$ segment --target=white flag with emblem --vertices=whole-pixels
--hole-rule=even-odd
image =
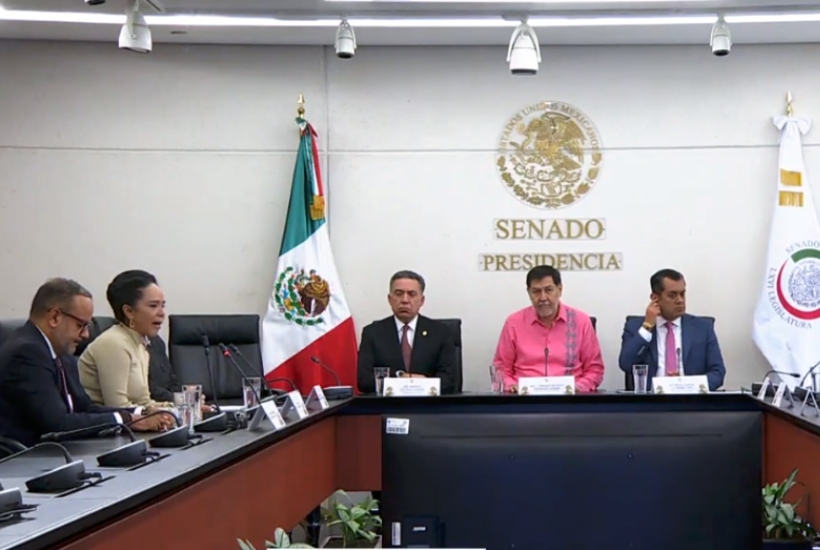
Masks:
[[[820,227],[803,161],[801,136],[807,133],[811,125],[810,120],[780,115],[773,120],[780,133],[779,166],[763,287],[756,306],[753,323],[753,340],[773,369],[790,372],[804,376],[820,359]]]

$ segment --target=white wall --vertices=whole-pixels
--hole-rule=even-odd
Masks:
[[[782,113],[786,89],[792,89],[798,116],[817,117],[820,76],[814,68],[820,46],[738,46],[727,59],[713,58],[706,47],[547,48],[537,78],[512,78],[508,73],[502,48],[361,48],[353,61],[342,62],[324,49],[159,45],[149,57],[120,52],[110,44],[0,43],[0,256],[4,277],[0,290],[0,317],[23,317],[35,288],[48,276],[73,276],[97,295],[97,312],[109,314],[103,291],[114,274],[128,268],[145,268],[159,276],[172,313],[264,312],[274,273],[296,148],[295,101],[301,91],[306,95],[308,116],[321,134],[331,198],[331,233],[338,266],[358,327],[387,314],[387,280],[396,269],[416,269],[428,279],[426,314],[462,318],[466,389],[482,388],[504,316],[527,304],[523,273],[481,273],[477,256],[483,252],[566,251],[622,251],[623,272],[565,272],[565,301],[596,316],[607,369],[604,388],[621,387],[617,358],[624,315],[642,312],[649,297],[648,278],[657,268],[675,267],[687,276],[690,312],[718,316],[717,330],[729,371],[726,386],[736,387],[761,377],[766,365],[751,341],[751,317],[761,281],[777,160],[777,134],[770,117]],[[517,110],[544,99],[573,103],[595,122],[606,150],[600,181],[587,197],[568,209],[550,213],[519,204],[505,188],[495,170],[495,150],[504,124]],[[607,241],[571,243],[503,242],[492,239],[493,218],[603,217],[609,226]],[[807,135],[805,153],[810,175],[819,164],[817,131]]]

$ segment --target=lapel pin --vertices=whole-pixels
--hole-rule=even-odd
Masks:
[[[423,331],[422,335],[425,336],[427,335],[427,331],[425,331],[427,330]]]

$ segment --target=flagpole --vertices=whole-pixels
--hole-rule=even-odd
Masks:
[[[305,106],[304,108],[305,101],[304,96],[301,92],[299,95],[298,102],[297,101],[298,105],[297,111],[298,117],[304,119],[305,113]]]
[[[790,91],[787,92],[786,101],[786,115],[790,117],[794,116],[793,115],[792,95]]]

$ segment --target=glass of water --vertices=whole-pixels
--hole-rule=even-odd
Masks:
[[[648,372],[648,365],[633,365],[632,369],[633,373],[634,393],[637,394],[647,394]]]
[[[496,366],[490,364],[489,371],[490,369],[491,387],[492,393],[497,394],[504,394],[504,381],[503,374],[499,372]]]
[[[249,377],[243,380],[243,401],[245,409],[253,408],[258,405],[258,397],[261,391],[261,377]]]
[[[384,395],[384,379],[390,376],[390,369],[387,367],[375,367],[374,370],[375,387],[377,395]]]

